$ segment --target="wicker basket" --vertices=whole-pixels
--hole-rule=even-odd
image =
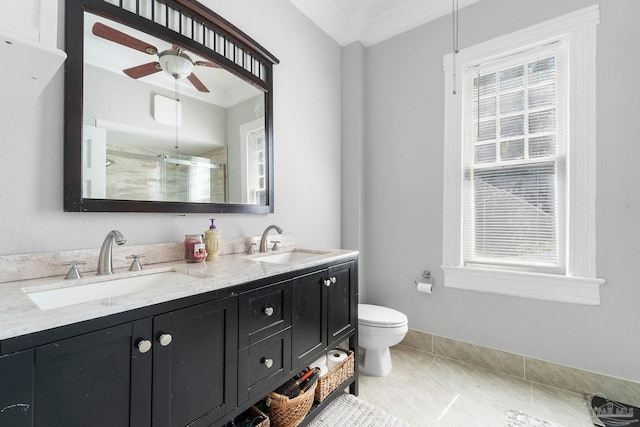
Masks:
[[[317,402],[321,402],[330,394],[349,378],[354,375],[354,352],[346,349],[338,349],[348,353],[348,357],[332,369],[326,374],[318,379],[318,385],[315,391],[315,399]]]
[[[252,406],[246,411],[250,413],[253,418],[256,418],[260,416],[264,417],[264,420],[259,423],[254,425],[252,423],[252,426],[257,427],[270,427],[270,421],[269,417],[265,414],[258,408],[256,406]]]
[[[314,393],[318,383],[317,380],[308,390],[296,397],[291,399],[289,397],[273,392],[268,395],[266,399],[269,410],[269,414],[274,427],[294,427],[301,423],[313,405],[314,399]]]

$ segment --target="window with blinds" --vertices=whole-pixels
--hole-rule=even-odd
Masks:
[[[463,90],[464,187],[463,250],[464,264],[468,266],[495,266],[538,271],[542,268],[554,272],[564,272],[565,167],[566,163],[566,106],[565,48],[563,42],[555,42],[465,68],[462,78]]]

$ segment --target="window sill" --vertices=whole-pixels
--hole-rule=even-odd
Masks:
[[[600,286],[606,282],[602,279],[549,274],[493,270],[465,267],[458,267],[442,266],[444,273],[444,287],[469,290],[550,301],[563,302],[588,305],[600,305]]]

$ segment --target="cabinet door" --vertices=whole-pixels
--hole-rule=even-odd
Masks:
[[[326,275],[326,269],[293,279],[292,284],[292,370],[298,370],[307,366],[326,346],[327,327],[325,305],[326,296],[323,283]]]
[[[354,288],[357,284],[355,264],[352,262],[329,267],[329,276],[330,286],[327,287],[327,312],[328,334],[327,343],[328,347],[333,347],[341,341],[351,332],[355,330],[357,302],[357,292]]]
[[[0,409],[0,427],[31,427],[33,424],[33,371],[34,349],[15,353],[0,357]]]
[[[33,427],[67,427],[82,426],[103,427],[149,425],[151,357],[151,353],[140,353],[133,342],[150,334],[150,318],[137,322],[121,325],[60,341],[36,348],[34,353],[32,378],[33,390]]]
[[[236,356],[237,348],[237,298],[230,298],[201,304],[154,317],[153,374],[153,427],[209,426],[225,414],[227,410],[235,408],[237,368]]]

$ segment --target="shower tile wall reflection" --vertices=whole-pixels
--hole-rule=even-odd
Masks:
[[[106,177],[106,199],[142,200],[161,200],[181,202],[189,202],[224,203],[228,202],[227,146],[217,147],[197,157],[175,153],[167,153],[154,152],[144,148],[128,146],[117,146],[109,144],[107,148]]]

